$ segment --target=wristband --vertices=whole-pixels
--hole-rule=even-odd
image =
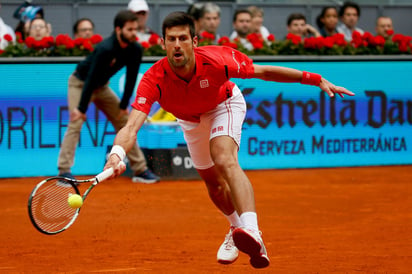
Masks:
[[[120,159],[122,161],[124,160],[126,153],[122,146],[118,145],[114,145],[111,150],[110,155],[109,153],[109,158],[112,154],[116,154]]]
[[[305,84],[310,85],[319,86],[319,85],[321,81],[322,76],[320,74],[312,73],[305,71],[303,71],[302,80],[301,79],[301,84]]]

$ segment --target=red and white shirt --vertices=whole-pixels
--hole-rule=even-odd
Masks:
[[[195,49],[196,71],[190,82],[187,82],[177,76],[172,70],[168,62],[167,57],[163,58],[154,64],[144,75],[137,89],[137,95],[132,107],[148,114],[153,103],[158,101],[162,108],[171,113],[179,119],[194,122],[199,122],[201,115],[213,109],[219,104],[232,96],[232,90],[235,84],[229,81],[232,78],[250,78],[254,75],[253,61],[243,53],[229,47],[219,46],[202,46]]]

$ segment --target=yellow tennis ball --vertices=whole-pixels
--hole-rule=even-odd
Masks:
[[[81,207],[83,203],[83,200],[81,196],[77,194],[71,194],[68,199],[68,203],[70,207],[76,209]]]

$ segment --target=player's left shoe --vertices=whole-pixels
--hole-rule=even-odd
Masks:
[[[268,257],[267,252],[262,239],[260,233],[248,229],[242,228],[236,228],[233,232],[233,239],[236,246],[239,250],[249,255],[250,257],[250,262],[253,267],[258,268],[264,268],[269,266],[270,262]]]
[[[236,227],[231,226],[229,232],[226,234],[224,242],[221,245],[217,253],[217,261],[222,264],[230,264],[234,262],[238,257],[239,252],[233,241],[232,233],[235,228]]]

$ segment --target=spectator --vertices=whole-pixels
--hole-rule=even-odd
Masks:
[[[327,6],[323,8],[321,12],[316,19],[316,21],[320,34],[325,37],[330,36],[332,36],[338,33],[337,29],[338,21],[338,11],[336,7],[332,6]]]
[[[111,36],[105,39],[97,45],[93,52],[77,65],[74,71],[69,78],[68,93],[69,123],[59,152],[58,163],[59,175],[64,177],[73,178],[71,171],[74,161],[75,153],[80,137],[81,128],[86,118],[86,113],[89,105],[92,101],[97,108],[103,112],[118,132],[127,122],[129,101],[134,89],[143,53],[141,45],[136,43],[137,27],[137,17],[129,10],[121,10],[114,19],[114,30]],[[132,182],[154,183],[160,180],[148,167],[143,153],[135,143],[128,156],[130,166],[134,173]],[[124,67],[126,68],[126,77],[122,99],[118,98],[108,84],[111,77]]]
[[[25,39],[29,34],[30,23],[32,19],[39,18],[43,18],[44,20],[44,12],[42,7],[40,6],[34,6],[30,4],[31,3],[27,1],[20,5],[13,14],[14,18],[20,20],[15,29],[15,32],[21,34],[22,39]],[[51,34],[51,25],[48,26]]]
[[[3,50],[9,43],[10,42],[14,42],[16,39],[16,37],[13,29],[9,26],[5,24],[1,17],[0,18],[0,50]],[[7,41],[10,39],[5,39],[5,35],[9,35],[11,39],[11,41]],[[0,5],[0,10],[1,8],[1,3]]]
[[[160,43],[160,36],[147,26],[147,21],[149,17],[149,7],[146,1],[144,0],[131,0],[128,5],[128,9],[135,13],[138,19],[138,30],[137,35],[139,43],[144,42],[149,42],[149,41],[152,36],[152,35],[156,35],[157,39],[158,40],[153,43],[158,44]]]
[[[376,22],[376,26],[375,31],[376,29],[376,35],[379,35],[383,37],[387,40],[388,39],[392,36],[393,32],[393,26],[392,19],[389,17],[385,16],[381,16],[377,18]]]
[[[239,9],[235,11],[233,18],[233,26],[234,30],[230,36],[231,41],[232,40],[239,40],[239,41],[243,47],[244,47],[248,50],[253,50],[253,46],[247,38],[246,39],[247,35],[251,33],[251,29],[252,15],[250,11],[246,9]]]
[[[74,23],[73,30],[74,38],[91,38],[94,34],[94,28],[95,26],[92,20],[88,18],[81,18]]]
[[[208,2],[203,5],[200,16],[200,24],[201,29],[199,38],[205,38],[203,37],[202,36],[202,32],[205,31],[209,33],[214,35],[215,39],[214,42],[217,43],[217,42],[220,38],[220,36],[217,32],[218,29],[220,25],[220,19],[221,11],[219,6],[211,2]]]
[[[360,9],[359,5],[353,2],[345,2],[339,11],[339,14],[341,22],[338,26],[337,28],[338,32],[344,34],[346,42],[347,41],[351,41],[352,39],[352,34],[355,30],[362,34],[365,32],[363,30],[357,27],[357,25],[360,15]]]
[[[306,18],[303,14],[299,13],[291,13],[287,19],[287,27],[288,33],[290,33],[298,36],[302,38],[313,37],[318,37],[322,35],[314,28],[314,27],[309,24],[306,23]]]
[[[195,35],[199,37],[200,35],[199,36],[202,27],[201,24],[201,15],[203,11],[203,9],[204,3],[195,3],[190,5],[186,13],[193,17],[195,25]]]
[[[32,37],[36,40],[39,41],[46,37],[50,36],[50,31],[47,22],[42,18],[33,18],[35,19],[31,20],[29,29],[29,33],[28,37]]]
[[[268,41],[268,37],[270,33],[267,28],[263,26],[264,16],[264,10],[256,6],[250,6],[247,8],[251,13],[252,14],[251,31],[253,33],[257,33],[261,35],[263,39],[267,42]]]

